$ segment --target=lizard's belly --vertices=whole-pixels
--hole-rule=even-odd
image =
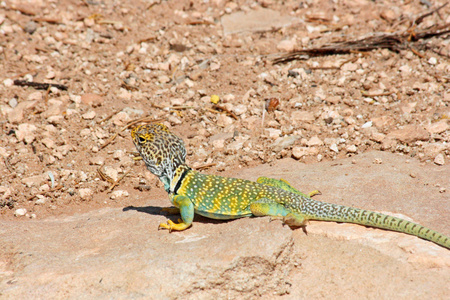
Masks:
[[[205,211],[195,210],[195,213],[211,219],[228,220],[235,219],[244,217],[248,217],[252,215],[252,213],[251,212],[243,214],[237,215],[228,214],[220,213],[209,212]]]

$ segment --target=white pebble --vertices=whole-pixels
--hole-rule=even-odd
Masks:
[[[437,59],[435,57],[431,57],[428,61],[429,64],[432,65],[436,65],[437,63]]]
[[[360,127],[362,128],[368,128],[372,127],[372,121],[369,121],[367,122]]]
[[[3,83],[5,86],[6,87],[11,87],[14,83],[15,82],[11,79],[8,78],[4,80]]]
[[[330,144],[330,150],[334,151],[336,153],[340,152],[339,151],[339,150],[336,144],[334,142],[331,146]]]
[[[355,153],[357,152],[357,148],[356,145],[351,145],[347,147],[346,146],[346,151],[349,153]]]
[[[13,98],[9,100],[8,104],[13,108],[15,108],[18,104],[18,102],[16,98]]]
[[[16,217],[23,216],[27,213],[27,210],[24,208],[19,208],[21,209],[16,209],[14,213],[14,214]]]

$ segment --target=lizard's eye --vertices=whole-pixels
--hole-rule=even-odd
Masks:
[[[141,142],[141,144],[145,142],[145,138],[141,136],[138,136],[138,140],[140,144]]]

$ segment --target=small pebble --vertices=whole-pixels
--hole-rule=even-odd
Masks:
[[[95,111],[90,111],[82,115],[82,118],[86,120],[90,120],[94,119],[96,115]]]
[[[336,153],[340,152],[339,151],[339,150],[336,144],[334,142],[331,146],[330,144],[330,150],[331,150]]]
[[[104,100],[102,96],[95,94],[91,93],[87,93],[81,96],[81,102],[87,105],[94,107],[100,106],[103,102]]]
[[[356,145],[351,145],[347,147],[346,146],[346,151],[349,153],[355,153],[357,152],[357,148]]]
[[[247,112],[248,109],[246,105],[240,104],[239,104],[234,107],[233,107],[232,111],[236,114],[235,115],[239,116]]]
[[[437,59],[435,57],[431,57],[428,61],[429,64],[432,65],[436,65],[437,63]]]
[[[314,146],[320,146],[324,144],[324,143],[321,139],[316,136],[312,137],[308,142],[307,140],[307,145],[311,147]]]
[[[35,201],[35,205],[42,205],[46,203],[46,198],[43,196],[42,195],[38,195],[38,200]],[[40,196],[42,197],[39,197]]]
[[[180,106],[184,104],[185,102],[186,101],[182,98],[172,98],[170,101],[172,106]]]
[[[81,198],[81,199],[86,200],[90,200],[92,198],[93,194],[93,190],[89,188],[81,188],[83,189],[79,189],[79,194]]]
[[[112,123],[118,126],[123,126],[128,123],[131,119],[129,115],[129,114],[125,113],[127,112],[121,111],[111,118]]]
[[[5,87],[11,87],[14,83],[15,82],[11,79],[8,78],[4,80],[3,83]]]
[[[441,154],[439,154],[435,157],[434,162],[436,165],[440,165],[441,166],[445,164],[445,162],[444,155],[440,153]]]
[[[129,193],[127,191],[123,190],[116,190],[118,191],[113,191],[111,194],[110,199],[114,199],[112,200],[123,197],[128,197],[129,195]]]
[[[367,122],[360,127],[362,128],[368,128],[372,127],[372,121],[369,121]]]
[[[226,94],[228,95],[224,95],[222,98],[223,102],[233,102],[235,100],[235,96],[232,94]]]
[[[210,101],[214,104],[215,104],[219,103],[220,99],[218,95],[211,95]]]
[[[15,108],[17,106],[18,102],[16,98],[12,98],[12,99],[8,101],[8,104],[13,108]]]
[[[295,40],[283,40],[277,44],[277,49],[280,51],[288,52],[292,52],[295,48],[296,44]]]
[[[382,164],[383,163],[381,158],[375,158],[373,162],[375,164]]]
[[[25,216],[27,212],[28,211],[24,208],[19,208],[21,209],[16,209],[14,213],[14,214],[16,217]]]
[[[301,159],[302,157],[307,155],[308,153],[306,148],[305,147],[301,147],[295,146],[297,147],[293,147],[292,152],[292,156],[297,159]]]
[[[221,139],[217,139],[219,140],[214,140],[212,143],[214,149],[223,149],[225,146],[225,140]]]

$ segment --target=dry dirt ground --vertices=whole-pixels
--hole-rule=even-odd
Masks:
[[[134,157],[134,147],[129,136],[129,123],[138,119],[163,122],[185,139],[190,165],[204,172],[253,179],[258,175],[285,176],[303,190],[325,188],[316,185],[333,177],[338,180],[322,199],[359,207],[401,213],[449,235],[450,88],[450,41],[448,33],[402,44],[406,50],[394,51],[387,49],[305,58],[274,65],[273,60],[285,52],[389,33],[405,33],[413,39],[416,33],[450,23],[450,5],[428,15],[446,2],[442,1],[147,1],[0,1],[0,157],[0,217],[5,244],[1,256],[0,291],[7,287],[11,297],[40,286],[47,292],[46,278],[27,286],[20,283],[14,292],[15,277],[34,278],[30,267],[50,278],[50,274],[67,274],[88,274],[90,265],[104,266],[102,259],[139,256],[144,248],[126,256],[125,251],[111,252],[94,251],[94,260],[85,261],[72,273],[61,264],[44,263],[18,255],[44,253],[47,240],[38,238],[47,230],[53,234],[52,247],[63,247],[66,234],[77,237],[68,244],[82,248],[83,231],[66,232],[77,227],[76,220],[99,219],[92,229],[103,231],[98,240],[111,239],[104,231],[112,225],[117,235],[127,235],[129,230],[121,230],[129,221],[133,230],[146,232],[152,241],[165,232],[153,231],[155,220],[136,212],[122,217],[124,207],[167,206],[167,200],[154,204],[151,200],[168,198],[162,186]],[[181,297],[183,292],[206,298],[210,295],[254,297],[271,295],[268,287],[277,286],[276,294],[294,297],[322,297],[357,295],[415,297],[420,287],[440,299],[450,292],[442,287],[450,280],[448,254],[438,247],[435,253],[445,263],[437,263],[426,255],[410,260],[401,255],[418,251],[403,247],[383,251],[375,247],[370,254],[351,264],[362,244],[366,250],[369,243],[354,243],[350,252],[341,246],[340,234],[333,234],[333,227],[317,230],[315,242],[299,242],[300,234],[271,224],[270,230],[281,241],[254,257],[272,257],[261,264],[278,274],[275,281],[253,281],[251,288],[229,283],[238,277],[244,282],[258,277],[259,269],[242,273],[221,273],[232,267],[252,266],[247,252],[237,244],[233,249],[240,261],[226,260],[218,265],[202,259],[220,243],[220,238],[197,246],[206,253],[188,267],[193,269],[177,275],[178,280],[194,274],[195,262],[204,270],[210,268],[226,283],[196,281],[191,289],[163,282],[158,289],[180,288],[179,292],[160,292],[160,297]],[[154,269],[149,260],[142,267],[130,268],[129,280],[109,281],[107,287],[92,285],[91,295],[143,297],[151,295],[147,285],[133,284],[130,280],[144,272],[149,280],[172,259],[162,251],[156,256],[164,262]],[[350,188],[345,196],[335,195],[353,174],[361,184],[366,170],[353,168],[351,162],[362,159],[360,164],[375,167],[387,164],[402,166],[409,179],[396,184],[388,180],[396,169],[380,169],[381,177],[367,171],[367,183]],[[243,220],[224,223],[205,223],[189,234],[203,235],[223,232],[225,242],[239,239],[232,234],[251,221],[265,227],[265,221]],[[344,173],[323,171],[322,177],[311,177],[312,183],[295,175],[302,166],[304,172],[346,164],[350,166]],[[69,284],[51,295],[82,297],[80,285],[74,284],[73,293]],[[314,282],[307,282],[307,271],[316,270],[329,256],[334,266],[312,276]],[[47,89],[15,84],[14,80],[64,85]],[[126,268],[125,264],[99,270],[80,281],[103,278],[98,272],[114,272]],[[275,255],[290,247],[302,247],[298,258]],[[433,202],[412,193],[415,187],[428,193]],[[319,253],[315,260],[301,261],[309,250]],[[391,206],[380,200],[388,196],[403,203]],[[128,244],[130,251],[147,236],[143,234]],[[301,286],[280,283],[285,274]],[[277,171],[286,160],[292,168],[282,174]],[[165,236],[161,247],[176,242],[176,238]],[[356,278],[360,285],[341,285],[340,279],[348,282]],[[65,245],[68,257],[79,258],[69,246]],[[369,273],[362,277],[364,266],[373,259]],[[287,268],[276,268],[284,260],[290,261]],[[405,188],[405,194],[397,198],[393,193]],[[35,237],[43,245],[32,250]],[[113,286],[125,283],[129,287],[115,290]],[[211,103],[212,95],[220,96],[217,104]],[[436,179],[425,180],[424,174],[432,174]],[[124,245],[117,240],[108,246]],[[429,283],[417,284],[421,277]],[[265,229],[254,229],[257,236]],[[384,276],[385,266],[391,276]]]

